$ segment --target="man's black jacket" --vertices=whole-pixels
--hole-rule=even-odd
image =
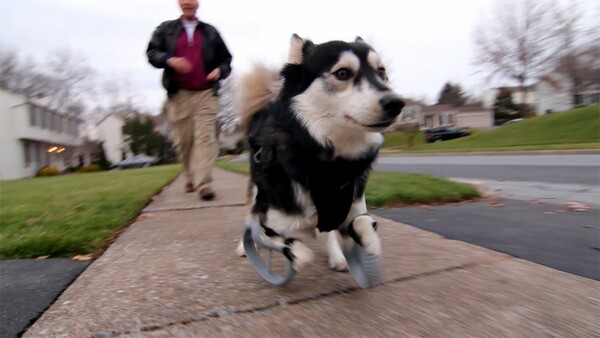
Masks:
[[[171,79],[175,71],[167,66],[167,61],[170,57],[174,57],[178,37],[184,29],[179,19],[164,22],[158,26],[154,32],[150,41],[146,53],[149,61],[155,68],[164,68],[162,82],[169,95],[175,94],[179,89]],[[200,30],[202,38],[202,51],[204,63],[204,68],[207,74],[219,67],[221,74],[221,80],[229,76],[231,69],[231,63],[232,57],[228,50],[219,33],[214,27],[199,20],[198,26],[195,28]],[[213,88],[216,94],[219,87],[218,81],[213,84]]]

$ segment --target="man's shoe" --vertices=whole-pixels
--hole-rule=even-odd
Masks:
[[[192,183],[186,183],[184,191],[187,193],[191,193],[195,191],[195,189]]]
[[[200,190],[199,195],[200,199],[207,201],[213,200],[214,199],[216,195],[214,191],[209,187],[205,187]]]

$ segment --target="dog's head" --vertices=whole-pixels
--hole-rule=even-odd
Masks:
[[[390,89],[385,67],[376,51],[360,38],[352,42],[333,41],[317,45],[294,34],[292,38],[288,64],[288,69],[296,69],[289,74],[295,74],[293,79],[289,79],[284,71],[285,88],[292,82],[298,88],[297,95],[292,98],[292,106],[299,119],[315,132],[327,134],[332,130],[346,131],[379,132],[390,126],[402,110],[404,103],[399,96]]]

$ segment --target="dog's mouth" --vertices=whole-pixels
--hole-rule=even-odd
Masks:
[[[377,123],[373,124],[362,124],[352,117],[348,115],[343,115],[346,119],[354,124],[359,126],[364,129],[368,131],[375,131],[387,128],[388,127],[394,122],[394,119],[392,119]]]

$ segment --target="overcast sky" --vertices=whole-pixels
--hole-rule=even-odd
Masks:
[[[258,61],[277,66],[285,61],[291,34],[296,33],[317,43],[335,39],[349,41],[360,35],[379,51],[387,65],[393,88],[405,96],[435,100],[445,81],[459,82],[469,92],[480,93],[489,86],[482,74],[476,74],[472,64],[474,55],[473,32],[481,15],[490,9],[492,0],[430,0],[408,1],[371,0],[367,1],[337,0],[306,0],[297,2],[269,0],[258,1],[244,0],[201,0],[197,17],[217,27],[233,56],[233,74],[242,72]],[[142,96],[145,107],[156,114],[166,94],[160,84],[161,71],[150,66],[144,53],[154,28],[163,21],[177,18],[180,13],[177,0],[0,0],[0,45],[15,48],[23,55],[31,56],[41,63],[46,55],[55,50],[67,47],[84,55],[90,65],[105,79],[126,77],[134,90]]]

